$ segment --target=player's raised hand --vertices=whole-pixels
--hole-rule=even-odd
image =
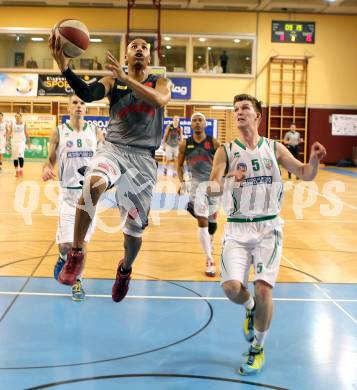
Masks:
[[[106,66],[106,68],[112,72],[114,77],[119,79],[124,82],[127,78],[128,77],[126,73],[124,71],[121,65],[118,61],[109,50],[107,53],[107,57],[106,57],[108,62]]]
[[[53,169],[47,166],[45,167],[44,168],[42,174],[42,179],[43,181],[54,180],[56,177],[56,175]]]
[[[312,146],[311,149],[310,160],[316,159],[319,161],[320,161],[325,157],[327,153],[325,147],[321,144],[319,142],[315,142]]]
[[[63,52],[63,45],[59,36],[56,37],[54,30],[52,30],[48,41],[49,46],[52,57],[55,59],[61,72],[67,69],[68,67],[69,59],[65,57],[65,56]]]

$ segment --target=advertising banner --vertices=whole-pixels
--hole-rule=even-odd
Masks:
[[[56,124],[56,118],[54,115],[40,114],[23,114],[23,120],[26,124],[28,133],[30,140],[31,148],[25,150],[25,158],[47,158],[48,154],[48,144],[50,135],[55,128]],[[15,123],[15,118],[13,113],[6,114],[5,112],[4,116],[7,123]],[[11,157],[11,146],[8,144],[7,153],[5,153],[5,157]]]
[[[109,116],[85,116],[84,118],[88,123],[93,125],[101,129],[104,135],[105,135],[107,131],[107,127],[109,122]],[[61,117],[61,122],[64,123],[69,121],[69,115],[65,115]]]
[[[0,73],[0,96],[11,97],[18,97],[37,96],[38,74],[14,73]]]
[[[69,85],[65,77],[61,75],[55,74],[43,74],[38,76],[38,96],[67,96],[73,94],[73,90]],[[88,75],[79,75],[80,78],[89,84],[98,80],[104,76]]]
[[[172,77],[170,79],[173,84],[172,91],[171,95],[172,99],[185,99],[183,100],[191,99],[191,78],[176,78]]]
[[[217,138],[218,123],[218,121],[219,120],[206,118],[206,134],[211,136],[215,138]],[[190,118],[180,118],[180,126],[181,126],[183,130],[184,138],[188,138],[192,134],[191,127],[191,122]],[[171,124],[173,120],[173,118],[164,118],[163,135],[167,125]]]

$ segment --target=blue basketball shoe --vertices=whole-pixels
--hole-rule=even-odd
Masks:
[[[59,273],[60,273],[66,261],[59,256],[57,261],[54,267],[54,277],[57,281],[58,279]]]

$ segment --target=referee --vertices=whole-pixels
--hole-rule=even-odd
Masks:
[[[299,159],[299,144],[303,141],[301,140],[299,132],[296,131],[296,126],[293,122],[290,126],[290,130],[286,133],[284,139],[284,143],[293,156],[297,159]],[[291,172],[288,172],[288,178],[291,179]],[[297,176],[296,179],[300,179]]]

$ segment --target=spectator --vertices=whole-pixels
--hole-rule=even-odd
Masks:
[[[220,63],[223,70],[223,73],[227,73],[227,66],[229,57],[227,55],[226,50],[224,50],[222,55],[220,57]]]
[[[102,70],[102,65],[98,60],[97,56],[95,56],[94,55],[93,60],[89,68],[91,70]]]
[[[31,57],[30,60],[29,59],[26,63],[26,68],[38,68],[37,62]]]
[[[217,64],[213,67],[212,72],[213,73],[218,74],[223,73],[223,69],[219,62],[217,62]]]

